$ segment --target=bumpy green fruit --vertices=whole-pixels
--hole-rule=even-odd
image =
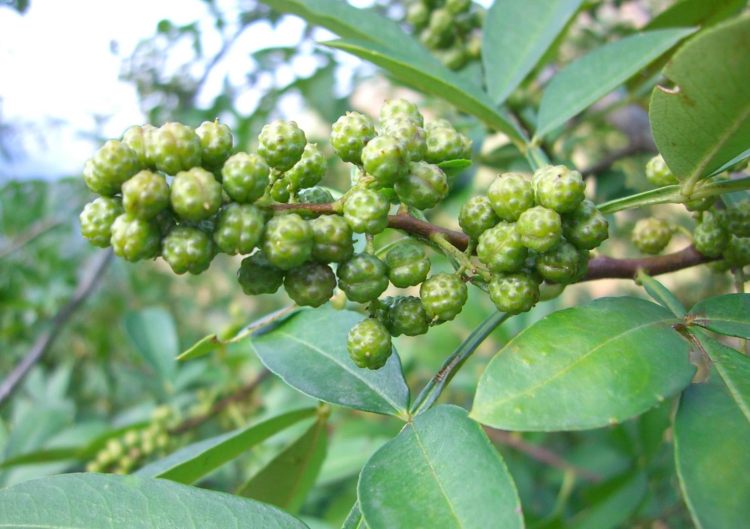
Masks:
[[[284,271],[272,265],[268,260],[263,253],[259,251],[248,257],[242,260],[240,268],[237,275],[239,283],[244,293],[248,295],[256,295],[276,292],[282,284],[284,279]]]
[[[530,177],[522,173],[512,172],[499,175],[492,183],[488,190],[488,197],[495,212],[501,219],[509,222],[516,221],[523,212],[534,206],[535,201],[534,194]]]
[[[718,216],[710,212],[704,212],[701,223],[697,225],[693,233],[693,243],[696,249],[702,254],[709,257],[716,257],[720,256],[727,246],[730,238],[730,234],[719,220]]]
[[[230,155],[233,147],[233,137],[230,128],[225,124],[221,124],[218,120],[211,122],[207,121],[202,123],[195,131],[200,141],[202,158],[203,164],[209,167],[221,167]]]
[[[592,202],[588,200],[584,200],[574,211],[563,217],[563,233],[567,239],[579,248],[584,249],[591,249],[595,248],[608,238],[608,222],[604,216]]]
[[[316,144],[310,143],[305,146],[302,156],[298,162],[290,169],[284,175],[289,182],[292,188],[296,190],[312,187],[319,183],[325,174],[327,167],[327,161],[319,149]]]
[[[330,141],[331,145],[338,155],[343,161],[350,162],[357,164],[361,164],[361,154],[364,147],[371,139],[375,137],[375,129],[371,120],[366,116],[357,112],[348,112],[339,118],[332,126]]]
[[[338,267],[339,286],[344,292],[349,300],[361,303],[369,302],[377,298],[388,287],[387,267],[380,259],[370,254],[363,253],[355,256]]]
[[[408,119],[417,123],[420,127],[424,125],[424,119],[416,104],[401,98],[387,100],[381,107],[379,115],[380,121],[384,122],[397,119]]]
[[[405,176],[409,169],[409,158],[404,145],[395,137],[383,135],[372,138],[362,150],[361,157],[363,166],[366,172],[375,178],[378,183],[383,186],[391,186]]]
[[[724,220],[727,230],[732,234],[739,237],[750,237],[750,201],[745,200],[727,208],[724,213]]]
[[[333,202],[333,197],[330,191],[323,187],[317,186],[300,190],[297,197],[299,203],[308,204],[321,204]]]
[[[115,140],[109,140],[99,149],[92,159],[85,164],[83,175],[85,183],[93,192],[105,196],[111,196],[119,192],[123,183],[141,169],[138,156],[126,143]]]
[[[162,256],[176,274],[182,274],[186,272],[193,274],[199,274],[208,268],[214,255],[214,248],[210,236],[200,229],[186,226],[178,226],[171,230],[168,235],[164,238]]]
[[[276,267],[286,270],[300,266],[310,259],[313,246],[313,232],[308,222],[295,213],[274,217],[267,223],[263,245],[263,250],[269,262]]]
[[[111,231],[112,225],[117,217],[123,213],[123,208],[120,200],[116,198],[103,197],[99,197],[85,205],[79,217],[80,221],[82,235],[94,246],[103,247],[110,247]]]
[[[480,261],[488,267],[492,272],[515,272],[522,268],[528,254],[528,250],[523,244],[515,224],[501,222],[486,231],[479,237],[477,248],[477,255]]]
[[[317,263],[308,263],[299,267],[289,270],[284,279],[284,286],[290,298],[298,305],[305,306],[318,307],[330,299],[336,286],[336,278],[329,265]]]
[[[359,368],[378,369],[384,366],[388,358],[392,352],[391,336],[383,324],[374,319],[366,319],[354,326],[348,334],[347,341],[347,349],[352,360]]]
[[[545,252],[551,249],[560,241],[562,234],[562,227],[560,215],[553,210],[541,206],[537,206],[524,211],[517,221],[516,228],[521,238],[522,244],[528,248],[540,252]]]
[[[642,252],[648,254],[658,254],[667,246],[671,239],[673,231],[669,223],[661,219],[651,218],[638,220],[632,232],[632,240],[636,247]]]
[[[401,335],[414,336],[425,334],[429,328],[430,319],[427,315],[420,299],[412,296],[400,296],[392,299],[388,306],[384,323],[392,336],[396,337]]]
[[[430,319],[436,319],[440,321],[448,321],[454,319],[461,311],[468,298],[468,291],[464,282],[456,275],[444,273],[440,273],[432,276],[423,282],[420,288],[420,298],[426,313]]]
[[[198,136],[193,129],[183,124],[175,122],[170,122],[163,125],[150,136],[147,145],[148,155],[154,162],[157,169],[173,175],[181,171],[185,171],[201,165],[201,144]]]
[[[144,168],[151,168],[155,167],[154,162],[150,157],[150,149],[151,135],[158,130],[155,126],[147,124],[142,126],[134,126],[129,128],[123,135],[122,142],[129,146],[136,154],[141,167]]]
[[[222,203],[222,186],[211,173],[201,167],[196,167],[187,171],[178,172],[172,183],[170,197],[172,208],[179,217],[188,221],[199,221],[209,218],[218,211]]]
[[[400,200],[406,204],[419,209],[428,209],[434,207],[447,196],[449,189],[446,175],[438,166],[423,162],[409,163],[409,173],[402,179],[396,182],[394,189]]]
[[[439,60],[447,67],[452,70],[458,70],[464,67],[468,61],[470,57],[466,50],[465,45],[461,42],[457,42],[449,48],[442,50],[436,50],[435,53]]]
[[[356,189],[350,193],[345,202],[343,208],[344,218],[351,227],[354,232],[375,234],[381,232],[386,228],[388,221],[387,217],[389,209],[389,203],[381,194],[376,191],[368,189]]]
[[[406,21],[413,26],[415,29],[420,30],[426,26],[429,22],[430,14],[429,8],[422,2],[414,2],[408,6],[406,14]]]
[[[429,28],[433,31],[439,34],[447,35],[452,33],[452,27],[455,19],[450,11],[444,8],[439,8],[432,11],[429,24]]]
[[[499,222],[499,218],[496,214],[488,197],[481,195],[477,195],[468,199],[463,205],[460,211],[458,220],[462,230],[474,240],[478,239],[483,232],[492,227]]]
[[[131,262],[156,257],[159,251],[160,243],[160,233],[155,223],[126,214],[122,214],[115,219],[111,227],[111,243],[115,254]]]
[[[275,180],[271,186],[270,190],[270,194],[271,198],[276,201],[281,203],[285,203],[289,201],[292,193],[291,186],[290,182],[286,178],[282,177]]]
[[[255,154],[237,153],[229,158],[224,164],[222,171],[222,185],[227,194],[235,201],[241,203],[252,203],[263,195],[269,183],[269,177],[270,169],[264,159]]]
[[[265,219],[262,211],[250,204],[244,204],[230,203],[220,212],[213,236],[214,241],[219,250],[230,255],[238,254],[249,254],[259,243],[263,234]]]
[[[430,163],[438,163],[449,160],[458,159],[471,159],[471,139],[451,128],[441,127],[439,128],[431,128],[427,130],[425,160]]]
[[[558,245],[544,253],[538,255],[535,264],[537,272],[547,281],[554,283],[565,284],[575,281],[580,276],[582,259],[581,257],[582,251],[563,239]],[[586,257],[588,252],[584,250]]]
[[[571,170],[564,166],[548,166],[539,170],[534,174],[533,181],[537,203],[562,214],[574,211],[584,199],[585,184],[579,171]]]
[[[122,201],[125,211],[140,218],[149,219],[153,218],[169,206],[170,198],[170,189],[163,175],[147,170],[142,170],[122,185],[122,191],[123,197]]]
[[[540,294],[538,282],[529,275],[521,273],[506,275],[497,275],[493,277],[489,285],[489,291],[492,301],[499,310],[511,314],[517,314],[528,311],[538,302]]]
[[[306,143],[305,133],[301,130],[295,122],[278,120],[270,122],[263,127],[259,136],[258,154],[263,157],[270,166],[280,171],[286,171],[299,161],[303,154]]]
[[[335,262],[339,263],[349,260],[353,254],[353,249],[352,230],[345,220],[341,217],[337,215],[323,215],[309,222],[312,229],[314,241],[312,251],[312,258],[317,261],[323,263]]]
[[[750,237],[740,237],[732,236],[723,253],[723,256],[730,268],[747,266],[750,262]]]
[[[419,246],[410,242],[403,242],[398,244],[389,250],[385,258],[385,262],[388,268],[388,276],[392,284],[400,288],[404,288],[417,285],[425,280],[430,270],[430,261],[425,254],[423,249]]]
[[[676,177],[672,173],[661,155],[657,155],[650,159],[646,166],[646,178],[655,186],[660,187],[679,183]]]
[[[423,128],[414,121],[410,119],[401,118],[387,121],[381,124],[383,134],[394,138],[402,144],[409,161],[414,162],[421,161],[424,157],[426,150],[426,134]]]

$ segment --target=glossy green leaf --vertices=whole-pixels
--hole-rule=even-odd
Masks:
[[[713,171],[709,176],[709,177],[717,175],[725,171],[732,169],[735,165],[744,160],[750,159],[750,147],[744,151],[718,168]]]
[[[324,401],[367,411],[404,416],[408,407],[409,391],[403,376],[398,355],[394,353],[383,368],[374,371],[357,367],[349,357],[346,346],[346,340],[349,330],[362,319],[362,315],[349,311],[338,311],[329,307],[300,312],[269,332],[253,340],[252,344],[264,365],[288,384],[306,394]]]
[[[678,475],[683,494],[696,526],[701,529],[724,529],[745,527],[750,516],[750,440],[750,424],[736,404],[724,385],[714,375],[711,383],[691,386],[683,395],[674,425],[675,457]]]
[[[278,509],[255,501],[226,494],[191,487],[164,480],[155,480],[132,476],[120,476],[88,473],[61,475],[29,481],[0,491],[0,527],[19,529],[158,529],[183,529],[187,527],[199,527],[203,529],[225,529],[229,527],[237,529],[306,529],[304,524]]]
[[[712,25],[738,13],[747,4],[747,0],[679,0],[651,20],[646,26],[646,30],[674,27],[686,27]]]
[[[671,81],[671,86],[655,88],[651,98],[649,114],[654,139],[659,150],[673,173],[682,181],[695,182],[746,150],[750,142],[750,38],[750,18],[743,17],[702,32],[679,50],[664,70],[664,75]]]
[[[347,517],[344,521],[342,525],[341,529],[366,529],[366,525],[358,504],[359,503],[355,503]]]
[[[664,308],[644,300],[632,298],[603,298],[583,306],[555,312],[519,333],[491,361],[480,379],[471,416],[482,423],[506,430],[554,431],[594,428],[617,423],[641,413],[681,390],[690,383],[694,370],[688,359],[689,343],[670,327],[680,321]]]
[[[446,172],[454,171],[456,172],[466,168],[472,165],[472,161],[464,159],[454,159],[452,160],[446,160],[439,163],[437,165]]]
[[[190,347],[178,355],[177,360],[180,361],[184,361],[193,359],[207,355],[217,348],[221,346],[223,342],[218,338],[216,334],[210,334],[200,339]]]
[[[327,425],[325,419],[319,419],[300,437],[292,444],[280,453],[242,487],[238,494],[278,506],[292,512],[296,512],[302,505],[307,494],[314,484],[326,455],[327,441]]]
[[[536,65],[581,5],[583,0],[539,0],[532,2],[525,0],[496,0],[486,14],[483,30],[482,54],[488,93],[497,104],[501,104],[520,84]]]
[[[618,477],[595,487],[593,491],[589,490],[586,499],[587,509],[577,514],[571,521],[569,525],[570,529],[613,529],[624,526],[630,517],[640,504],[648,491],[648,485],[646,477],[641,471]]]
[[[417,89],[443,99],[463,111],[476,117],[494,130],[504,133],[517,142],[526,142],[524,134],[512,121],[509,117],[496,109],[494,104],[487,94],[444,66],[416,60],[400,50],[393,50],[381,45],[359,40],[337,40],[323,43],[327,46],[346,51],[382,67],[400,81]]]
[[[660,282],[642,271],[637,274],[637,280],[643,287],[652,299],[673,313],[677,317],[681,318],[685,316],[686,310],[683,304],[675,297],[673,293]]]
[[[566,67],[556,75],[545,89],[540,108],[536,135],[541,137],[554,130],[623,83],[634,74],[664,53],[693,31],[692,29],[666,29],[636,34],[602,46],[594,50]]]
[[[250,426],[191,444],[175,452],[138,470],[137,474],[146,477],[162,478],[187,484],[193,483],[228,462],[239,456],[247,450],[286,428],[315,414],[316,408],[306,408],[285,413],[256,423]]]
[[[399,435],[374,454],[362,471],[358,485],[358,496],[361,510],[370,529],[413,529],[419,527],[447,529],[485,529],[489,527],[507,529],[520,528],[524,526],[520,503],[515,486],[502,458],[489,441],[480,426],[468,418],[464,409],[444,405],[432,409],[418,416],[402,430]]]
[[[150,307],[139,311],[126,314],[124,321],[126,331],[141,356],[162,379],[169,380],[174,376],[176,369],[176,357],[179,352],[178,338],[174,321],[170,313],[159,307]]]
[[[690,311],[690,317],[694,324],[704,327],[716,333],[750,339],[750,294],[728,294],[704,299],[697,303]]]

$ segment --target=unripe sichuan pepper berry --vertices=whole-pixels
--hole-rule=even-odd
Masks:
[[[238,254],[249,254],[261,240],[265,223],[264,215],[255,205],[230,203],[220,212],[213,236],[214,242],[221,251],[231,255]]]
[[[250,256],[243,259],[237,274],[238,281],[243,291],[247,295],[256,295],[276,292],[283,283],[284,275],[284,271],[272,265],[267,259],[263,253],[259,251]]]
[[[337,215],[324,215],[309,221],[313,234],[313,239],[312,258],[317,261],[323,263],[337,262],[337,263],[346,261],[352,257],[353,253],[353,248],[352,231],[350,227],[343,218]]]
[[[580,250],[572,244],[563,239],[558,245],[548,251],[537,256],[535,263],[536,270],[545,280],[553,283],[566,284],[572,282],[578,278],[581,270],[582,252],[589,253],[585,250]]]
[[[299,161],[290,169],[284,175],[293,190],[297,190],[311,187],[319,183],[325,174],[327,167],[327,161],[319,149],[316,144],[307,144]]]
[[[379,114],[379,118],[381,122],[398,119],[409,119],[415,121],[420,127],[424,125],[424,119],[416,104],[401,98],[387,100],[381,107]]]
[[[252,203],[263,195],[269,183],[269,177],[270,169],[264,159],[255,154],[237,153],[229,158],[224,164],[222,171],[222,186],[231,199],[239,203]]]
[[[364,147],[371,139],[375,137],[375,128],[370,118],[357,112],[348,112],[339,118],[332,126],[330,141],[331,145],[338,155],[343,161],[357,164],[361,164],[361,154]]]
[[[170,190],[164,175],[143,169],[122,185],[123,205],[125,211],[138,217],[146,219],[151,219],[169,206]]]
[[[402,335],[411,336],[416,336],[427,333],[429,327],[430,319],[427,315],[420,299],[412,296],[400,296],[395,298],[389,303],[384,322],[391,335],[395,337]]]
[[[391,186],[405,176],[409,169],[409,158],[404,146],[399,140],[391,136],[376,136],[363,148],[361,156],[364,169],[370,175],[382,186]]]
[[[576,246],[582,249],[591,249],[595,248],[608,238],[608,221],[591,200],[584,200],[574,211],[568,214],[563,217],[563,232],[566,238]]]
[[[440,273],[432,276],[423,282],[420,288],[420,298],[428,317],[442,321],[448,321],[454,319],[461,311],[468,298],[468,290],[463,281],[456,275],[444,273]]]
[[[516,224],[516,228],[521,238],[522,244],[528,248],[540,252],[544,252],[552,248],[560,241],[562,234],[562,228],[560,215],[553,210],[540,206],[535,206],[522,213]]]
[[[148,155],[153,161],[157,169],[172,175],[199,166],[201,162],[201,145],[199,137],[192,128],[180,123],[170,122],[163,125],[150,136],[147,145]]]
[[[330,299],[336,286],[336,278],[329,265],[318,263],[307,263],[299,267],[289,270],[284,279],[284,286],[288,295],[296,304],[303,306],[318,307]]]
[[[123,183],[141,169],[137,154],[123,142],[113,140],[109,140],[98,150],[94,157],[85,164],[83,175],[86,185],[95,193],[105,196],[111,196],[119,192]]]
[[[85,205],[79,217],[82,235],[94,246],[103,247],[110,247],[111,231],[112,225],[116,218],[124,212],[119,198],[99,197]]]
[[[269,262],[280,269],[287,270],[300,266],[310,259],[313,245],[313,232],[308,222],[295,213],[271,218],[266,225],[265,235],[262,248]]]
[[[184,220],[197,222],[209,218],[218,211],[222,203],[222,186],[211,173],[201,167],[196,167],[187,171],[179,172],[173,180],[170,193],[170,201],[173,209],[177,216]]]
[[[452,128],[441,127],[427,129],[426,140],[426,150],[424,160],[430,163],[438,163],[449,160],[458,159],[471,159],[471,140],[467,137]]]
[[[741,237],[731,236],[729,242],[722,255],[730,267],[742,267],[750,264],[750,237]]]
[[[634,227],[632,234],[632,240],[636,247],[642,252],[648,254],[658,254],[667,246],[671,239],[673,231],[669,223],[664,220],[651,217],[639,220]]]
[[[571,170],[564,166],[548,166],[537,171],[533,178],[536,200],[538,204],[554,210],[561,214],[573,211],[584,199],[585,184],[579,171]]]
[[[646,166],[645,174],[647,179],[655,186],[660,187],[668,185],[677,184],[678,180],[672,173],[661,155],[657,155],[650,159]]]
[[[333,197],[330,191],[323,187],[317,186],[301,190],[297,196],[298,202],[304,204],[321,204],[333,202]]]
[[[221,167],[230,155],[233,147],[233,137],[230,128],[225,124],[221,124],[218,120],[211,122],[207,121],[202,123],[195,131],[200,140],[203,165],[210,167]]]
[[[729,244],[730,235],[726,228],[721,224],[717,215],[711,212],[705,212],[700,223],[696,227],[693,232],[693,243],[696,249],[702,254],[709,257],[719,257]]]
[[[354,326],[349,332],[347,338],[347,349],[352,360],[359,368],[378,369],[384,366],[388,358],[392,352],[391,336],[383,324],[374,319],[366,319]]]
[[[468,236],[475,240],[485,231],[498,223],[500,219],[496,214],[489,199],[485,196],[481,195],[475,195],[468,199],[463,205],[460,211],[458,221],[461,228]]]
[[[287,179],[282,177],[274,181],[270,188],[270,195],[272,199],[276,201],[281,203],[285,203],[289,201],[292,193],[291,186],[290,182]]]
[[[430,270],[430,261],[426,256],[423,249],[419,246],[410,242],[402,242],[390,249],[386,255],[385,262],[388,268],[388,276],[392,284],[399,288],[404,288],[417,285],[425,280]]]
[[[199,274],[208,268],[214,255],[214,248],[210,236],[200,229],[186,226],[179,226],[172,229],[164,239],[163,244],[162,256],[176,274],[182,274],[186,272],[193,274]]]
[[[277,120],[267,124],[263,127],[259,136],[258,154],[264,158],[270,166],[280,171],[286,171],[299,161],[304,151],[306,140],[305,134],[295,122]]]
[[[506,275],[494,275],[489,285],[489,293],[492,300],[498,310],[511,314],[517,314],[528,311],[538,302],[540,294],[538,282],[529,275],[522,273],[517,273]]]
[[[150,124],[139,126],[133,126],[126,130],[122,138],[122,142],[128,145],[136,154],[142,168],[155,168],[154,161],[150,158],[149,145],[151,141],[151,135],[158,129]]]
[[[515,224],[501,222],[492,228],[486,231],[480,236],[477,248],[477,255],[480,261],[484,264],[493,272],[512,272],[517,271],[523,266],[528,254],[527,248],[523,245]]]
[[[382,294],[388,286],[387,267],[380,259],[370,254],[363,253],[355,256],[338,267],[339,286],[344,292],[349,300],[361,303],[372,301]]]
[[[111,242],[115,255],[132,262],[155,257],[158,253],[161,240],[159,230],[154,222],[138,218],[128,214],[123,214],[116,218],[111,227]]]
[[[428,209],[434,207],[447,196],[449,190],[447,178],[444,172],[436,165],[429,164],[425,162],[417,162],[409,164],[410,169],[407,175],[395,184],[394,189],[401,202],[418,209]]]
[[[738,237],[750,237],[750,201],[745,200],[729,207],[724,211],[724,219],[727,230],[732,234]]]
[[[388,223],[388,219],[389,203],[381,194],[376,191],[368,189],[356,189],[350,193],[345,202],[343,208],[344,218],[351,227],[354,232],[376,234],[382,232],[386,227]]]
[[[524,211],[534,206],[534,194],[530,177],[521,173],[512,172],[499,175],[492,183],[489,188],[487,194],[492,207],[497,215],[501,219],[510,222],[517,220]]]
[[[424,157],[426,150],[426,134],[423,128],[411,119],[400,118],[390,120],[381,124],[382,132],[385,135],[390,136],[401,142],[407,155],[408,160],[412,162],[421,161]]]

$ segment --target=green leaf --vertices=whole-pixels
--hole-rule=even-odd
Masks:
[[[672,312],[676,317],[681,318],[685,316],[686,310],[683,304],[675,297],[673,293],[657,280],[640,270],[637,276],[637,280],[654,300],[664,307]]]
[[[176,370],[176,357],[179,352],[178,339],[174,321],[170,313],[160,307],[150,307],[137,312],[130,312],[126,314],[124,319],[125,329],[140,355],[163,380],[171,380]]]
[[[673,83],[674,88],[656,87],[652,93],[649,114],[654,139],[659,150],[673,173],[690,186],[745,150],[750,143],[750,39],[746,38],[750,31],[750,18],[743,17],[702,32],[679,50],[664,70],[664,75]]]
[[[220,347],[224,342],[218,338],[216,334],[210,334],[200,339],[190,347],[178,355],[177,360],[180,361],[184,361],[193,359],[204,356],[210,353],[218,347]]]
[[[641,503],[648,490],[648,484],[645,476],[641,471],[620,476],[598,486],[587,494],[586,501],[587,508],[572,519],[569,528],[574,529],[612,529],[623,526]]]
[[[745,527],[750,516],[750,447],[750,424],[722,384],[715,379],[712,383],[691,386],[682,396],[674,427],[675,457],[678,476],[684,497],[696,526],[702,529],[724,529]]]
[[[496,0],[486,14],[483,30],[482,57],[485,73],[488,93],[497,104],[501,104],[519,85],[539,61],[581,5],[582,0],[537,0],[533,2],[526,0]]]
[[[712,25],[738,13],[747,4],[747,0],[713,0],[709,1],[703,0],[679,0],[651,20],[645,28],[648,30],[672,27],[686,27]]]
[[[718,168],[713,171],[709,176],[709,177],[717,175],[725,171],[732,169],[735,165],[744,160],[750,158],[750,148],[741,153]]]
[[[392,50],[384,46],[361,40],[337,40],[323,43],[327,46],[346,51],[382,67],[402,82],[424,92],[441,98],[463,111],[476,117],[494,130],[505,133],[516,143],[525,143],[526,139],[524,133],[507,116],[496,109],[492,100],[482,90],[466,81],[457,74],[443,65],[417,61],[400,50]]]
[[[175,452],[138,470],[137,476],[161,478],[187,484],[193,483],[228,462],[239,456],[247,450],[292,425],[315,414],[316,408],[306,408],[285,413],[256,423],[250,426],[191,444]]]
[[[599,47],[566,67],[556,75],[545,89],[539,112],[537,136],[541,137],[562,125],[568,120],[626,81],[627,79],[671,48],[679,41],[695,30],[685,28],[660,30],[636,34]]]
[[[464,159],[455,159],[451,160],[446,160],[438,163],[437,165],[442,169],[447,172],[454,171],[459,171],[468,167],[472,165],[472,161]]]
[[[307,494],[314,484],[326,455],[327,441],[327,426],[325,418],[321,418],[314,423],[300,438],[280,453],[242,487],[239,494],[281,507],[292,512],[298,511],[304,501]]]
[[[398,355],[394,353],[383,368],[374,371],[357,367],[349,357],[346,346],[347,335],[350,329],[363,318],[360,314],[349,311],[338,311],[329,307],[302,311],[269,332],[255,339],[252,345],[265,366],[291,386],[308,395],[324,401],[366,411],[401,416],[405,416],[408,408],[409,391],[403,376]]]
[[[670,327],[680,321],[662,307],[644,300],[624,297],[599,299],[587,305],[555,312],[521,332],[501,349],[488,365],[479,382],[471,416],[480,422],[501,429],[535,431],[575,430],[600,427],[620,422],[643,412],[683,389],[690,383],[694,370],[688,359],[689,343]]]
[[[365,529],[366,525],[358,504],[359,503],[355,503],[347,517],[344,521],[342,525],[341,529]]]
[[[729,294],[708,298],[700,301],[690,310],[689,319],[692,319],[692,323],[706,328],[716,333],[750,339],[750,294]]]
[[[374,454],[362,471],[358,485],[359,504],[367,524],[372,529],[413,529],[419,527],[430,527],[444,529],[485,529],[489,527],[508,529],[520,528],[524,526],[520,502],[514,483],[502,459],[490,442],[479,425],[467,418],[466,411],[458,407],[443,405],[432,409],[418,416],[402,430],[399,435]]]
[[[147,479],[139,477],[96,474],[90,473],[61,475],[29,481],[0,491],[0,526],[18,529],[147,529],[181,529],[187,527],[199,527],[203,529],[224,529],[228,527],[239,529],[307,529],[303,523],[276,508],[255,501],[226,494],[191,487],[164,480]]]

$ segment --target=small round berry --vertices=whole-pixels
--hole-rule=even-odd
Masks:
[[[310,259],[313,246],[313,232],[308,222],[295,213],[273,217],[266,225],[265,235],[263,243],[263,250],[269,262],[276,267],[286,270],[300,266]]]
[[[464,232],[470,237],[475,240],[485,231],[489,229],[499,222],[499,218],[496,214],[488,197],[481,195],[476,195],[467,200],[463,205],[460,211],[458,222]]]
[[[439,60],[448,68],[452,70],[459,70],[464,67],[469,60],[470,57],[463,42],[457,41],[453,45],[446,49],[436,50],[435,53]]]
[[[571,170],[564,166],[548,166],[537,171],[534,175],[533,180],[537,203],[548,208],[552,209],[561,214],[573,211],[584,199],[585,184],[579,171]]]
[[[168,207],[170,202],[170,190],[165,177],[161,174],[143,169],[122,185],[123,205],[126,212],[145,219],[152,219]]]
[[[661,155],[657,155],[650,159],[646,166],[646,177],[651,184],[658,187],[669,185],[677,184],[679,183],[676,177],[674,176]]]
[[[170,231],[164,239],[163,244],[162,256],[176,274],[183,274],[187,272],[194,274],[199,274],[208,268],[214,255],[214,248],[210,236],[202,230],[193,227],[183,226],[177,226]]]
[[[447,0],[445,4],[445,8],[452,14],[457,15],[465,12],[469,10],[472,4],[471,0]]]
[[[170,200],[173,210],[181,219],[191,221],[198,221],[209,218],[218,211],[222,203],[222,186],[211,173],[201,167],[195,167],[187,171],[178,172],[172,183],[170,195]]]
[[[111,196],[120,192],[122,184],[140,170],[138,155],[125,143],[115,140],[109,140],[97,151],[93,158],[86,163],[83,174],[86,185],[95,193],[105,196]]]
[[[111,231],[112,225],[117,217],[123,213],[123,208],[120,200],[116,198],[104,197],[98,197],[93,201],[86,204],[83,209],[79,217],[82,235],[93,245],[99,247],[110,247]]]
[[[423,128],[411,119],[400,118],[387,121],[381,124],[383,134],[392,137],[401,142],[409,160],[413,162],[421,161],[424,157],[426,150],[426,134]]]
[[[361,154],[364,147],[371,139],[375,137],[375,129],[373,124],[369,117],[357,112],[348,112],[339,118],[332,126],[330,138],[330,143],[337,154],[343,161],[357,164],[361,164]]]
[[[414,27],[415,29],[420,30],[429,24],[430,12],[429,8],[423,3],[418,1],[410,4],[407,9],[406,16],[406,21]]]
[[[122,138],[122,142],[129,146],[136,154],[142,168],[151,168],[155,167],[154,162],[149,155],[150,150],[151,135],[159,129],[149,124],[141,126],[134,126],[127,129]]]
[[[424,160],[430,163],[438,163],[449,160],[458,159],[471,159],[471,140],[453,128],[441,127],[434,127],[428,129],[426,133],[426,150]]]
[[[475,34],[470,36],[466,45],[466,51],[468,55],[470,60],[477,60],[481,59],[482,47],[482,38]]]
[[[316,186],[300,190],[297,196],[298,202],[304,204],[324,204],[333,202],[333,197],[330,191],[324,187]]]
[[[251,295],[268,294],[276,292],[282,284],[284,279],[284,271],[272,265],[268,260],[263,253],[259,251],[250,256],[243,259],[237,274],[238,281],[243,291],[247,295]]]
[[[324,215],[309,221],[313,234],[314,241],[312,251],[312,258],[317,261],[323,263],[335,262],[340,263],[348,260],[352,257],[354,249],[352,237],[352,231],[349,225],[341,216],[335,215]]]
[[[249,254],[258,244],[262,238],[265,221],[263,212],[251,204],[244,204],[230,203],[220,212],[213,235],[213,239],[219,250],[230,255],[238,254]]]
[[[722,255],[730,268],[742,267],[750,264],[750,237],[743,237],[731,236],[730,240]]]
[[[424,119],[416,104],[401,98],[398,98],[385,101],[380,110],[379,117],[381,122],[397,119],[408,119],[414,121],[421,127],[424,123]]]
[[[521,238],[522,244],[528,248],[540,252],[545,252],[551,249],[560,241],[562,234],[562,227],[561,218],[559,214],[553,210],[540,206],[535,206],[522,213],[516,224],[516,228]]]
[[[224,164],[222,171],[222,185],[227,194],[235,201],[241,203],[252,203],[263,195],[269,183],[269,177],[270,169],[264,159],[255,154],[250,154],[241,152],[231,156]]]
[[[696,249],[702,254],[709,257],[718,257],[725,251],[730,239],[730,234],[719,220],[718,216],[710,212],[704,212],[701,223],[697,225],[693,233],[693,243]]]
[[[285,203],[289,202],[292,192],[290,183],[287,179],[282,176],[273,182],[270,189],[270,195],[272,199],[276,201],[281,203]]]
[[[267,124],[263,127],[259,136],[258,154],[264,158],[270,166],[280,171],[286,171],[299,161],[303,154],[306,143],[305,133],[301,130],[295,122],[277,120]]]
[[[673,231],[669,223],[664,220],[651,217],[637,221],[632,233],[632,240],[636,247],[642,252],[648,254],[658,254],[667,246],[671,239]]]
[[[745,200],[729,207],[724,211],[724,220],[727,230],[734,235],[740,237],[750,237],[750,201]]]
[[[431,320],[448,321],[454,319],[461,311],[468,298],[468,290],[464,282],[456,275],[445,273],[438,273],[425,280],[420,287],[420,298],[426,313]]]
[[[451,12],[444,8],[439,8],[432,11],[429,24],[430,29],[439,34],[448,34],[452,33],[453,25],[455,20]]]
[[[393,136],[377,136],[368,142],[362,150],[361,157],[363,166],[366,172],[375,178],[381,186],[390,186],[405,176],[409,168],[409,159],[404,145]]]
[[[538,282],[528,274],[520,273],[506,275],[494,275],[489,285],[489,293],[491,299],[499,311],[505,312],[511,314],[518,314],[530,310],[539,300],[540,294]]]
[[[128,214],[122,214],[115,219],[111,227],[111,243],[115,254],[131,262],[156,257],[159,251],[161,240],[159,230],[154,222],[138,218]]]
[[[343,208],[344,218],[351,227],[354,232],[376,234],[381,232],[386,228],[388,221],[389,204],[385,197],[376,191],[368,189],[356,189],[350,193],[345,202]]]
[[[534,206],[534,194],[530,178],[523,173],[511,172],[498,175],[498,176],[492,183],[487,192],[489,200],[496,214],[503,220],[510,222],[516,221],[523,212]]]
[[[299,267],[294,268],[288,271],[284,279],[284,286],[288,295],[297,305],[315,307],[322,305],[330,299],[336,286],[336,278],[329,265],[318,263],[307,263]]]
[[[384,259],[388,269],[388,276],[392,284],[397,287],[404,288],[417,285],[423,282],[426,278],[429,272],[431,264],[424,251],[419,245],[409,242],[404,242],[398,244],[389,250]]]
[[[582,251],[569,242],[562,240],[558,245],[544,253],[537,256],[535,264],[536,269],[539,274],[545,280],[553,283],[564,284],[571,283],[579,277],[581,264],[581,254],[585,252],[587,258],[587,250]]]
[[[352,360],[359,368],[378,369],[384,366],[388,358],[392,352],[391,336],[383,324],[374,319],[366,319],[354,326],[349,332],[347,338],[347,349]]]
[[[563,232],[566,238],[576,246],[581,249],[591,249],[595,248],[608,238],[608,222],[604,216],[590,200],[584,200],[574,211],[563,217]]]
[[[204,121],[195,131],[200,140],[202,159],[204,165],[211,167],[221,167],[230,155],[233,147],[233,137],[230,129],[226,124],[222,124],[217,121]]]
[[[386,318],[384,322],[391,335],[395,337],[402,335],[411,336],[416,336],[424,334],[428,331],[430,320],[420,299],[412,296],[400,296],[393,299],[388,305],[388,309],[386,313]]]
[[[428,26],[420,32],[419,37],[420,42],[426,47],[431,50],[436,50],[448,46],[452,42],[454,35],[449,32],[441,33]]]
[[[372,301],[382,294],[388,286],[387,267],[381,260],[370,254],[364,253],[355,256],[338,267],[339,286],[344,292],[349,300],[361,303]]]
[[[523,266],[528,254],[528,250],[523,244],[515,224],[501,222],[486,231],[479,237],[477,248],[477,255],[480,261],[488,267],[492,272],[514,272],[520,270]]]
[[[315,143],[310,143],[306,145],[301,158],[295,165],[283,175],[289,181],[291,188],[297,190],[312,187],[319,183],[325,174],[327,167],[327,161]]]
[[[394,189],[401,202],[418,209],[428,209],[435,206],[446,197],[449,191],[448,181],[446,175],[438,166],[424,162],[416,162],[409,164],[411,170],[404,178],[395,183]]]
[[[713,206],[716,201],[716,196],[708,196],[701,198],[688,200],[683,203],[686,209],[691,212],[700,212],[705,211],[709,209]]]
[[[175,122],[170,122],[164,124],[151,135],[147,144],[149,157],[154,161],[157,169],[172,175],[182,171],[186,171],[201,164],[201,144],[200,139],[193,129],[183,124]]]

